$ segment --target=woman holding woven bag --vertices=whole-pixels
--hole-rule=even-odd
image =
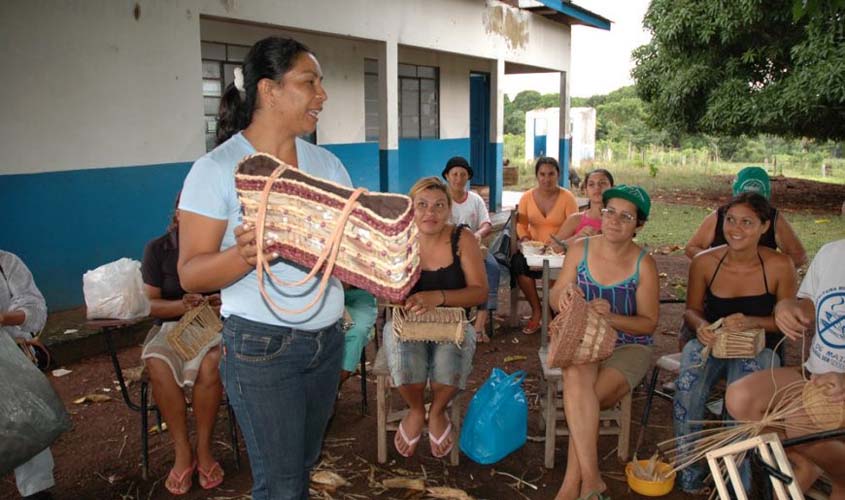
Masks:
[[[394,332],[395,319],[385,325],[383,337],[387,361],[393,381],[409,408],[409,412],[401,421],[394,440],[395,447],[402,456],[409,457],[414,454],[426,422],[424,393],[427,382],[431,384],[432,400],[428,413],[428,432],[432,455],[437,458],[446,457],[456,442],[446,410],[449,402],[465,384],[471,370],[476,341],[474,330],[469,323],[465,325],[462,344],[427,341],[403,341]],[[450,225],[451,202],[446,185],[434,176],[419,180],[411,189],[410,194],[413,202],[415,223],[419,230],[421,277],[404,303],[405,310],[413,314],[425,313],[443,306],[469,308],[483,303],[487,296],[487,283],[479,243],[466,227]]]
[[[650,198],[644,190],[637,186],[620,185],[603,192],[601,235],[579,240],[568,251],[560,277],[551,291],[551,304],[558,305],[563,293],[563,309],[567,308],[569,301],[576,294],[582,295],[592,310],[604,318],[617,333],[616,345],[610,359],[573,365],[563,369],[563,395],[566,418],[570,431],[566,473],[556,500],[591,498],[604,499],[607,487],[598,469],[597,445],[600,408],[611,408],[636,386],[645,375],[651,360],[652,334],[657,325],[659,308],[657,271],[654,259],[633,241],[636,231],[643,226],[650,212]]]
[[[724,237],[728,244],[704,251],[693,258],[689,271],[686,310],[684,316],[686,325],[698,335],[684,346],[681,359],[681,370],[677,380],[673,404],[674,435],[680,439],[701,429],[701,424],[692,423],[704,419],[705,406],[713,385],[722,377],[726,378],[729,386],[748,374],[779,365],[780,361],[772,349],[781,337],[772,315],[776,301],[795,296],[796,278],[793,263],[789,256],[759,245],[760,238],[769,229],[771,208],[767,200],[757,193],[744,193],[731,200],[725,207]],[[743,331],[759,328],[766,330],[766,348],[754,357],[726,359],[703,355],[705,348],[714,346],[716,337],[710,325],[723,318],[722,325],[726,330]],[[679,486],[688,493],[702,493],[707,472],[706,464],[697,463],[681,470],[678,479]]]
[[[306,309],[298,313],[280,314],[263,298],[257,282],[255,228],[241,225],[241,209],[233,178],[236,165],[245,156],[259,152],[270,154],[303,172],[346,186],[351,186],[349,175],[334,154],[298,138],[314,132],[327,95],[322,83],[321,65],[307,47],[292,39],[270,37],[258,41],[248,52],[241,72],[236,72],[234,86],[228,89],[223,99],[235,106],[220,112],[217,137],[222,143],[195,163],[184,183],[181,202],[179,274],[183,287],[192,293],[221,289],[224,324],[220,370],[224,386],[244,437],[252,470],[254,500],[308,498],[309,473],[319,458],[323,436],[333,408],[340,374],[344,338],[340,326],[344,303],[343,287],[337,279],[331,278],[324,295],[317,298],[319,275],[298,286],[278,287],[269,282],[265,288],[272,302],[288,310]],[[261,256],[272,264],[273,274],[288,282],[300,281],[308,273],[273,254]]]

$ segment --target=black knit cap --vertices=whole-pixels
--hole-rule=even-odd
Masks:
[[[467,170],[469,179],[473,178],[473,171],[468,162],[464,157],[460,156],[455,156],[449,159],[445,167],[442,172],[442,177],[445,179],[448,173],[452,168],[457,167],[461,167]]]

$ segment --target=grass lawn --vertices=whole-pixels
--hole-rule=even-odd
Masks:
[[[685,245],[705,216],[710,213],[708,209],[691,205],[669,204],[661,202],[654,202],[651,212],[651,218],[637,237],[638,242],[653,248],[663,245]],[[789,212],[787,217],[804,245],[811,259],[822,245],[828,242],[845,238],[845,218],[833,215],[820,215],[807,212]]]

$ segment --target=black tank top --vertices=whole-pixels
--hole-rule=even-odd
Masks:
[[[717,296],[711,291],[711,286],[727,254],[727,251],[719,261],[716,269],[707,285],[704,303],[704,317],[710,324],[721,318],[737,313],[741,313],[747,316],[763,317],[771,316],[777,301],[776,295],[770,293],[766,276],[764,263],[762,257],[758,254],[763,274],[763,279],[766,292],[760,295],[723,298]],[[766,332],[766,347],[773,349],[784,335],[776,332]]]
[[[466,287],[466,281],[458,253],[458,243],[462,231],[467,225],[461,224],[454,228],[450,238],[453,260],[451,264],[436,270],[430,271],[422,270],[419,279],[409,294],[411,294],[422,291],[439,290],[448,290],[461,289]]]
[[[770,225],[766,232],[761,236],[759,241],[758,246],[764,246],[777,251],[777,245],[775,235],[776,218],[777,220],[778,210],[772,207],[770,215]],[[726,211],[724,207],[719,207],[717,211],[717,223],[713,240],[710,246],[710,248],[726,244],[727,242],[724,236],[724,219]]]

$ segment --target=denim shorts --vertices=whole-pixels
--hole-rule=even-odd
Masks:
[[[472,369],[472,361],[476,347],[476,332],[470,324],[466,325],[463,344],[459,346],[453,343],[445,343],[410,341],[403,341],[394,335],[392,322],[387,322],[384,327],[383,340],[388,365],[394,385],[422,384],[430,380],[435,383],[452,386],[464,389],[468,376]]]

